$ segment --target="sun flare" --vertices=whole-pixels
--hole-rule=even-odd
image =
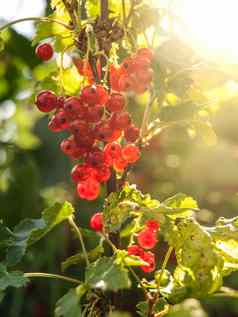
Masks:
[[[202,53],[214,58],[218,58],[226,62],[238,63],[238,41],[237,37],[238,27],[238,0],[186,0],[176,1],[170,2],[170,6],[174,13],[180,17],[184,24],[182,28],[180,28],[181,35],[193,45],[199,49]]]

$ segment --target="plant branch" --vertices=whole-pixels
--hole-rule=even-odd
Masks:
[[[81,232],[79,228],[76,224],[73,218],[73,216],[71,217],[69,217],[68,220],[69,223],[75,232],[80,241],[83,253],[87,266],[90,264],[88,257],[88,256],[85,246]]]
[[[101,0],[101,19],[103,20],[107,20],[108,18],[109,7],[108,6],[108,0]]]
[[[78,29],[78,25],[77,16],[75,13],[74,3],[76,2],[72,1],[70,4],[67,0],[62,0],[63,3],[70,16],[73,26],[74,29]]]
[[[0,27],[0,32],[7,28],[8,28],[15,24],[28,21],[48,22],[53,22],[58,24],[70,30],[72,30],[72,27],[69,25],[59,20],[45,17],[26,17],[28,18],[23,18],[12,21]]]
[[[153,92],[151,92],[150,99],[145,109],[142,121],[141,130],[141,141],[142,141],[145,134],[147,130],[147,127],[151,111],[152,107],[154,102],[157,97]]]
[[[24,277],[29,278],[44,278],[57,279],[66,281],[77,284],[81,284],[82,282],[80,280],[76,279],[61,275],[55,274],[43,273],[39,272],[36,272],[32,273],[24,273]]]

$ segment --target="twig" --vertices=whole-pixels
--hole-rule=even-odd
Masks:
[[[57,279],[66,281],[77,284],[81,284],[82,282],[80,280],[76,279],[61,275],[56,274],[44,273],[39,272],[36,272],[32,273],[24,273],[24,277],[29,278],[44,278]]]
[[[85,246],[81,232],[79,228],[74,221],[73,216],[71,217],[69,217],[68,220],[69,223],[74,230],[77,235],[77,237],[78,237],[81,244],[82,249],[85,260],[87,265],[91,264],[90,263],[89,261],[87,252]]]

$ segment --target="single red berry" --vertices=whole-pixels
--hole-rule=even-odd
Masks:
[[[94,200],[99,196],[100,192],[100,184],[95,178],[91,177],[90,177],[83,181],[78,183],[77,188],[77,192],[80,198],[84,199],[89,200],[89,201]]]
[[[106,105],[107,109],[111,112],[118,112],[122,111],[125,106],[126,102],[125,98],[122,94],[116,93],[112,93],[114,94],[111,94]]]
[[[144,252],[144,251],[140,246],[136,245],[130,245],[132,246],[128,246],[128,255],[130,255],[141,256],[139,257],[143,256]]]
[[[119,173],[124,172],[125,169],[128,165],[128,161],[127,161],[121,157],[114,159],[113,162],[113,167],[117,173],[118,171]]]
[[[126,140],[126,141],[130,142],[134,142],[139,138],[140,132],[139,128],[138,128],[133,124],[132,124],[126,129],[125,129],[124,133]]]
[[[123,112],[119,112],[113,113],[113,114],[110,120],[110,123],[113,129],[117,129],[122,130],[126,129],[131,123],[131,118],[129,113],[124,111]]]
[[[112,129],[111,123],[110,125],[107,121],[103,121],[96,125],[95,130],[95,135],[96,139],[103,142],[107,142],[112,136],[113,132],[113,127]]]
[[[130,163],[134,163],[139,160],[140,156],[140,151],[138,147],[136,145],[132,144],[127,144],[122,150],[122,157]]]
[[[95,179],[98,173],[94,168],[87,164],[78,164],[74,166],[71,172],[71,177],[74,183],[77,184],[82,181],[84,181],[89,178],[91,177]]]
[[[68,156],[72,159],[78,159],[82,157],[86,154],[86,150],[85,147],[79,146],[75,141],[74,137],[72,136],[67,139],[63,140],[60,145],[60,147],[63,153]]]
[[[121,70],[125,73],[130,74],[133,70],[134,58],[130,57],[129,57],[125,59],[124,59],[121,65]]]
[[[126,91],[124,92],[132,91],[134,90],[135,82],[134,78],[133,77],[128,75],[129,74],[124,74],[120,75],[118,82],[119,90],[120,91]]]
[[[90,225],[91,229],[95,230],[93,231],[101,232],[103,229],[103,217],[102,213],[97,213],[93,215],[90,220]]]
[[[91,149],[91,150],[88,155],[86,161],[87,163],[96,168],[98,168],[104,164],[105,158],[104,152],[98,148],[94,148],[96,149]]]
[[[150,230],[154,232],[157,232],[159,230],[160,226],[159,222],[158,222],[155,220],[149,220],[145,222],[145,226]]]
[[[78,136],[77,140],[78,144],[85,147],[90,151],[94,144],[96,140],[95,139],[94,134],[92,130],[90,130],[88,135],[82,136],[83,137],[79,136]]]
[[[157,242],[157,238],[155,233],[151,230],[147,228],[148,229],[145,229],[139,233],[137,239],[140,246],[145,249],[153,249]]]
[[[88,107],[87,111],[86,118],[89,122],[96,123],[100,121],[103,115],[104,111],[104,107],[101,105],[96,105],[92,107]]]
[[[58,112],[51,118],[51,119],[48,125],[48,128],[53,132],[60,132],[66,129],[68,129],[69,125],[64,111],[62,110]]]
[[[144,272],[148,273],[154,271],[155,269],[155,255],[151,252],[144,252],[144,253],[141,257],[141,259],[147,263],[148,265],[141,266],[141,268]]]
[[[41,60],[46,61],[50,60],[52,57],[54,53],[52,46],[48,43],[43,43],[45,44],[39,44],[41,45],[37,46],[36,50],[36,54]]]
[[[40,111],[45,112],[45,113],[50,112],[56,108],[57,106],[57,97],[54,92],[47,90],[43,91],[41,91],[37,96],[35,102],[36,105]]]
[[[140,71],[144,71],[151,67],[151,61],[147,58],[143,56],[136,56],[134,60],[133,66],[133,70],[136,74],[137,75]]]
[[[64,104],[64,109],[67,116],[69,120],[84,119],[85,119],[86,114],[87,112],[87,108],[85,107],[79,97],[71,97],[67,99]]]
[[[74,120],[74,121],[70,123],[69,129],[72,134],[73,134],[76,141],[76,142],[81,143],[82,140],[84,140],[84,137],[88,136],[90,132],[90,128],[86,121],[80,120]]]
[[[153,79],[154,73],[152,69],[150,68],[146,70],[139,71],[137,75],[138,81],[145,86],[149,85],[149,84]]]
[[[90,106],[92,106],[96,104],[103,105],[107,102],[108,98],[108,94],[106,89],[102,86],[98,85],[90,85],[92,86],[87,86],[84,88],[83,89],[81,93],[81,98],[85,104],[87,104]]]
[[[110,178],[111,176],[111,172],[109,167],[105,165],[102,165],[102,166],[96,169],[96,174],[95,178],[101,183],[107,182]]]
[[[115,159],[121,157],[121,145],[119,143],[113,142],[112,143],[108,143],[104,148],[104,153],[106,157],[110,157],[111,159]]]

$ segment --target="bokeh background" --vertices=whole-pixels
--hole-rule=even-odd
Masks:
[[[94,203],[81,202],[75,199],[73,187],[69,175],[72,164],[59,150],[59,143],[62,137],[49,132],[47,128],[47,118],[38,113],[33,106],[33,94],[37,89],[37,84],[49,71],[51,64],[42,65],[34,54],[34,49],[31,45],[31,38],[34,33],[34,24],[26,22],[5,33],[6,50],[0,54],[0,217],[9,227],[13,227],[22,219],[28,217],[39,217],[43,208],[57,201],[70,200],[78,207],[78,222],[87,227],[90,216],[101,208],[103,203],[103,195]],[[146,150],[142,159],[130,175],[131,181],[137,183],[139,188],[161,200],[178,192],[184,192],[192,196],[198,201],[201,208],[198,218],[203,224],[212,224],[219,216],[232,217],[237,215],[238,205],[238,128],[237,124],[238,112],[238,102],[237,85],[230,67],[226,67],[230,71],[219,73],[207,69],[207,74],[195,74],[202,85],[210,85],[208,75],[216,79],[216,88],[212,86],[211,95],[214,99],[212,121],[217,137],[217,144],[209,147],[195,138],[190,138],[185,128],[179,127],[170,128],[155,138]],[[8,290],[7,295],[0,305],[0,315],[6,317],[48,317],[53,316],[55,302],[61,297],[69,286],[57,281],[47,281],[39,279],[34,281],[23,290]],[[77,251],[77,243],[72,239],[68,227],[60,227],[32,248],[25,258],[21,268],[31,272],[37,271],[61,273],[60,262]],[[169,316],[178,317],[238,317],[238,301],[234,299],[202,299],[202,301],[190,300],[175,308]],[[0,24],[13,19],[28,16],[39,16],[50,11],[46,0],[31,1],[27,0],[11,0],[0,5]],[[130,109],[139,125],[143,106],[143,99],[130,102]],[[173,89],[178,97],[187,85],[187,76],[175,80]],[[238,275],[234,274],[226,280],[227,285],[238,289]],[[169,60],[176,58],[177,51],[170,51],[170,55],[162,54],[162,57]],[[75,266],[69,273],[80,273],[80,267]]]

